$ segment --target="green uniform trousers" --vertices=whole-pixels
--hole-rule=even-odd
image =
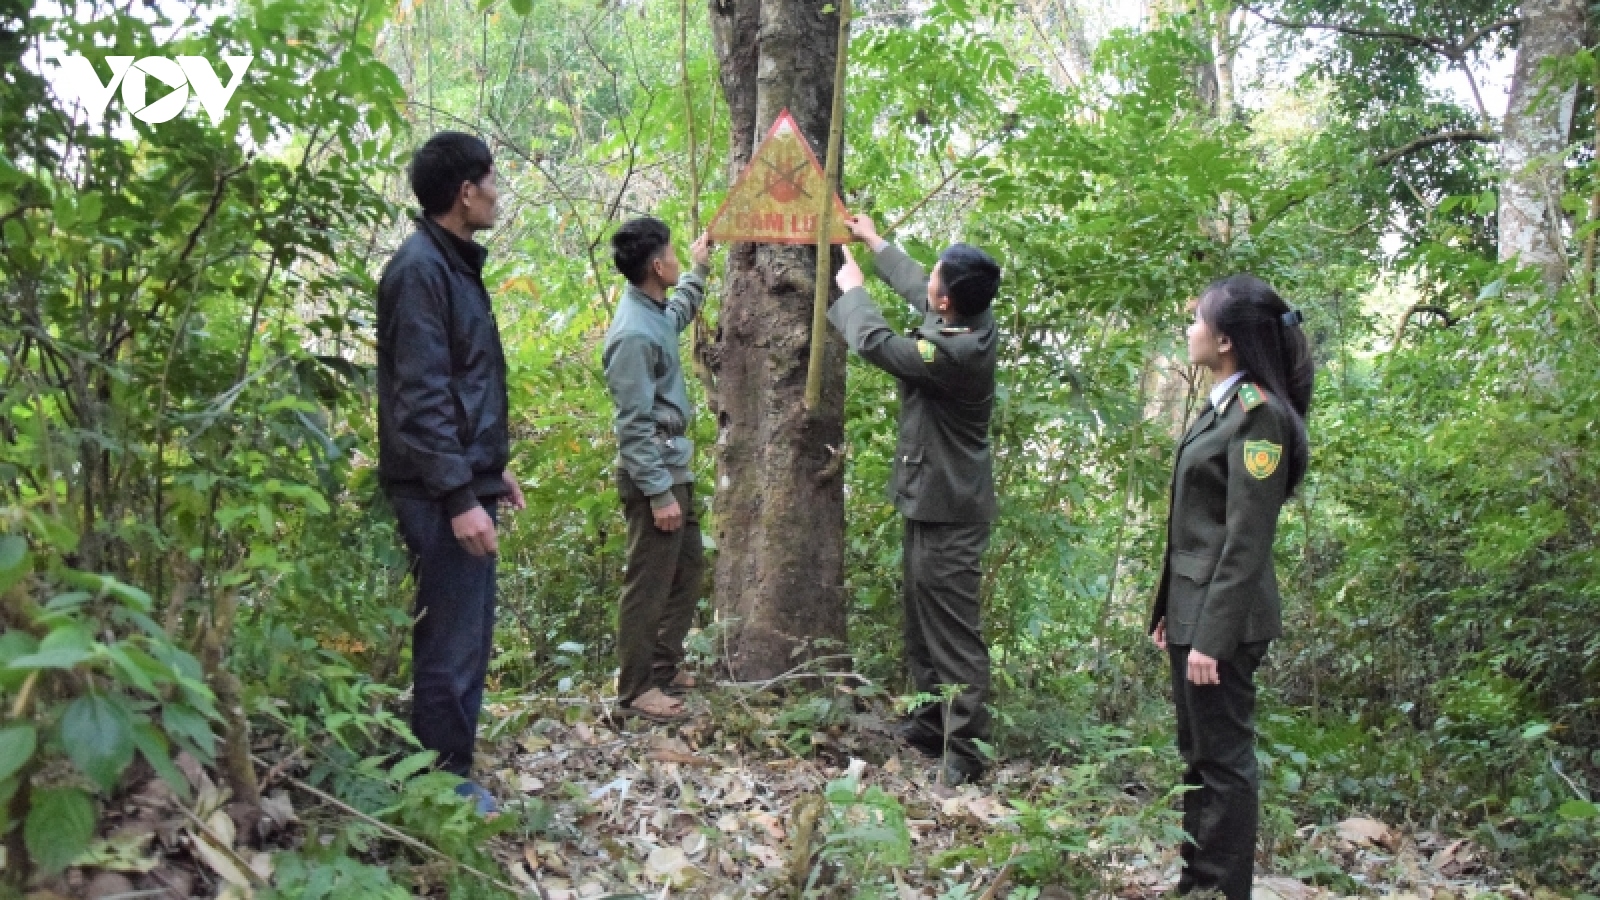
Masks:
[[[1254,676],[1267,651],[1268,641],[1240,644],[1232,656],[1217,662],[1220,684],[1201,686],[1187,681],[1189,646],[1168,645],[1180,753],[1186,764],[1184,783],[1197,788],[1183,794],[1184,829],[1191,839],[1181,848],[1184,866],[1177,890],[1181,895],[1200,890],[1217,891],[1229,900],[1249,900],[1252,891],[1254,858],[1259,816],[1259,774],[1255,752],[1254,716],[1256,695]]]
[[[931,747],[948,747],[954,763],[974,774],[986,767],[986,759],[973,741],[990,739],[990,714],[986,704],[990,688],[990,659],[980,628],[981,561],[990,539],[990,523],[932,523],[905,518],[903,545],[903,590],[904,642],[908,667],[917,692],[937,695],[941,685],[965,685],[949,706],[941,702],[927,704],[912,712],[910,724],[920,742]]]
[[[683,641],[691,625],[703,584],[705,562],[699,519],[695,509],[693,484],[675,484],[671,489],[684,515],[684,525],[674,532],[663,532],[655,526],[650,500],[624,471],[616,477],[628,527],[627,556],[618,620],[618,654],[619,658],[618,703],[625,705],[654,686],[667,684],[675,675],[684,657]]]

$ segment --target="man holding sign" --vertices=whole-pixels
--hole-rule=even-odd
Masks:
[[[865,277],[846,247],[846,262],[835,277],[842,294],[827,315],[854,351],[899,380],[901,405],[890,500],[904,518],[903,561],[904,640],[908,666],[918,693],[938,695],[942,686],[959,690],[949,702],[931,702],[913,710],[902,729],[907,742],[931,756],[944,756],[940,775],[946,785],[958,785],[981,775],[986,760],[979,746],[991,733],[986,701],[990,683],[989,657],[978,618],[982,563],[996,509],[988,431],[993,408],[998,339],[991,307],[1002,273],[992,256],[961,242],[945,250],[929,278],[912,258],[879,236],[872,220],[863,215],[846,219],[850,232],[874,252],[877,271],[925,320],[908,336],[896,335],[864,288]]]

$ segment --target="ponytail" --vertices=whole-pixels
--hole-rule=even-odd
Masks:
[[[1308,339],[1300,325],[1303,318],[1299,310],[1293,310],[1264,280],[1248,274],[1238,274],[1216,281],[1207,288],[1200,301],[1199,315],[1213,330],[1229,337],[1239,368],[1289,407],[1291,426],[1287,450],[1288,493],[1292,495],[1304,477],[1310,460],[1306,424],[1313,392],[1315,372]]]

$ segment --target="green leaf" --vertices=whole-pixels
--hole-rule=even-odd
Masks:
[[[191,794],[191,786],[188,780],[175,766],[172,760],[167,739],[153,723],[141,722],[134,727],[133,740],[142,755],[161,778],[184,800],[189,801]]]
[[[0,728],[0,781],[9,778],[25,765],[36,749],[37,739],[36,730],[30,723]]]
[[[36,652],[16,658],[8,664],[9,669],[31,670],[53,668],[71,668],[90,657],[93,643],[90,633],[84,626],[74,624],[55,628],[41,641]]]
[[[33,860],[46,876],[62,871],[87,848],[93,836],[96,814],[90,798],[82,791],[75,788],[56,788],[36,791],[24,828],[25,844]]]
[[[0,690],[16,689],[29,677],[27,671],[19,669],[15,670],[8,668],[13,660],[35,653],[38,647],[38,640],[31,635],[14,628],[0,635]]]
[[[433,763],[436,756],[435,751],[422,751],[409,756],[395,765],[389,772],[389,776],[396,781],[404,781],[417,772]]]
[[[61,738],[69,756],[78,767],[104,790],[110,790],[133,757],[134,746],[131,715],[121,698],[107,695],[89,694],[80,697],[69,705],[61,721]]]
[[[530,14],[532,7],[532,0],[511,0],[511,6],[514,12],[523,16]]]
[[[202,714],[191,707],[180,703],[168,703],[163,707],[162,714],[163,726],[167,734],[179,739],[197,754],[202,761],[209,762],[214,759],[214,736],[208,721]]]
[[[1562,817],[1571,820],[1586,820],[1600,818],[1600,805],[1584,800],[1574,799],[1568,801],[1561,806],[1558,811]]]
[[[101,195],[97,193],[87,193],[80,196],[78,203],[78,213],[81,224],[91,224],[98,221],[102,213],[103,201]]]
[[[4,593],[27,575],[31,568],[26,539],[18,535],[0,535],[0,593]]]
[[[135,648],[124,646],[124,641],[106,646],[106,652],[122,681],[126,684],[130,684],[147,694],[158,695],[158,689],[146,669],[145,662],[150,668],[160,665]]]
[[[1529,726],[1523,730],[1521,736],[1523,740],[1533,740],[1546,734],[1551,730],[1551,726],[1547,723],[1538,723]]]
[[[153,601],[145,591],[110,576],[67,569],[61,569],[60,576],[64,582],[103,595],[114,596],[128,606],[143,612],[148,612],[153,606]]]

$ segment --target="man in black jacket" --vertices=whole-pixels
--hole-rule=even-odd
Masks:
[[[439,767],[469,779],[494,625],[497,505],[524,508],[523,493],[509,470],[509,441],[505,359],[491,302],[481,276],[487,251],[471,237],[495,224],[498,194],[490,151],[481,139],[460,132],[441,132],[418,149],[410,168],[411,185],[422,209],[415,228],[386,266],[378,290],[379,473],[410,554],[418,593],[413,641],[413,730],[423,747],[437,752]],[[457,789],[487,815],[496,811],[494,799],[484,788],[468,779]]]

